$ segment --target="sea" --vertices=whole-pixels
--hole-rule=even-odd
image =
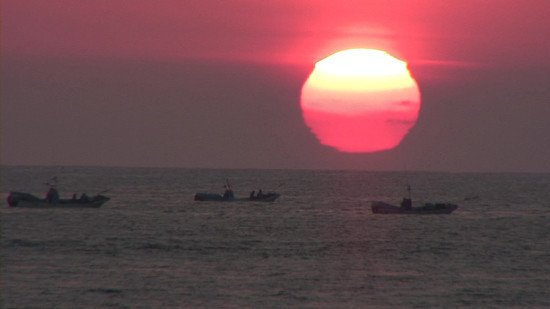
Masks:
[[[261,170],[87,167],[26,167],[2,166],[0,212],[1,308],[427,308],[503,308],[550,308],[550,174],[492,173],[381,172],[316,170]],[[8,206],[5,199],[11,189],[44,196],[53,176],[62,197],[103,192],[112,199],[97,209],[27,209]],[[407,193],[409,184],[414,205],[430,202],[451,202],[460,207],[450,215],[381,215],[371,213],[370,202],[377,200],[398,204]],[[282,195],[276,202],[196,202],[193,198],[196,192],[222,193],[227,181],[231,184],[237,197],[247,197],[252,190],[275,191]]]

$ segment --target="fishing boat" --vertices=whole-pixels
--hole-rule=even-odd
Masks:
[[[401,204],[401,206],[397,206],[383,202],[379,201],[373,201],[371,207],[373,213],[378,214],[450,214],[459,207],[455,204],[447,203],[427,203],[420,207],[413,207],[403,206],[404,204],[408,204],[407,200],[409,201],[411,200],[405,198]]]
[[[105,203],[110,200],[110,198],[100,194],[89,197],[84,194],[78,199],[74,196],[69,199],[63,199],[57,198],[53,195],[48,194],[46,198],[42,199],[29,193],[11,191],[7,198],[8,205],[12,207],[23,208],[97,208],[101,206]]]
[[[61,199],[58,190],[56,189],[58,180],[56,175],[48,181],[43,184],[48,185],[49,189],[46,194],[45,198],[40,198],[32,194],[23,192],[11,191],[10,192],[7,198],[7,202],[10,207],[27,208],[97,208],[101,206],[111,199],[103,195],[102,194],[110,190],[103,191],[93,196],[89,196],[84,193],[78,198],[75,193],[70,199]]]
[[[371,206],[372,212],[376,214],[450,214],[459,207],[455,204],[447,203],[426,203],[422,206],[418,207],[413,207],[412,204],[411,194],[411,190],[410,186],[407,187],[408,193],[408,198],[404,198],[399,206],[393,205],[385,202],[379,201],[372,201]]]
[[[280,194],[273,192],[263,193],[261,188],[257,194],[253,190],[248,197],[241,198],[235,197],[232,186],[227,178],[224,186],[225,190],[223,194],[211,193],[204,193],[200,192],[195,194],[194,199],[196,201],[207,201],[230,202],[236,202],[234,201],[243,202],[251,201],[264,202],[272,202],[279,198]]]
[[[208,193],[196,193],[194,197],[194,201],[211,201],[232,202],[236,201],[241,202],[253,201],[262,202],[272,202],[279,198],[280,194],[273,192],[268,192],[270,193],[265,193],[260,196],[239,197],[235,197],[234,195],[229,195],[225,193],[224,194]]]

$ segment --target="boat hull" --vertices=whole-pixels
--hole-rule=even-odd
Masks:
[[[230,202],[274,202],[281,195],[277,193],[268,193],[261,197],[247,198],[234,198],[236,197],[228,198],[224,198],[221,194],[207,193],[196,193],[194,197],[194,201],[207,201]]]
[[[110,200],[110,198],[102,195],[97,195],[85,200],[61,199],[55,203],[49,202],[44,199],[41,199],[31,194],[27,193],[15,192],[11,192],[8,198],[8,203],[10,207],[23,208],[93,208],[99,208],[105,203]]]
[[[372,203],[371,208],[373,213],[378,214],[412,214],[417,215],[440,214],[450,214],[459,207],[453,204],[448,203],[428,204],[424,206],[420,207],[413,207],[409,209],[404,208],[382,202],[376,201]]]
[[[97,208],[101,207],[104,203],[108,201],[108,199],[106,200],[87,202],[67,202],[53,203],[49,203],[45,201],[37,202],[33,202],[23,201],[12,207],[19,208]]]

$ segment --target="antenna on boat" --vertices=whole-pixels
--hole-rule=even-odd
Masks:
[[[408,196],[409,200],[413,200],[411,198],[411,187],[409,183],[407,186]]]

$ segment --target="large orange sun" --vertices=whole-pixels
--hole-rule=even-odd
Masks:
[[[407,68],[407,63],[392,56],[386,52],[372,49],[351,49],[338,52],[316,63],[315,67],[303,86],[301,94],[301,106],[305,122],[321,144],[329,146],[343,152],[374,152],[392,149],[398,145],[417,121],[420,105],[420,93],[417,85]]]

